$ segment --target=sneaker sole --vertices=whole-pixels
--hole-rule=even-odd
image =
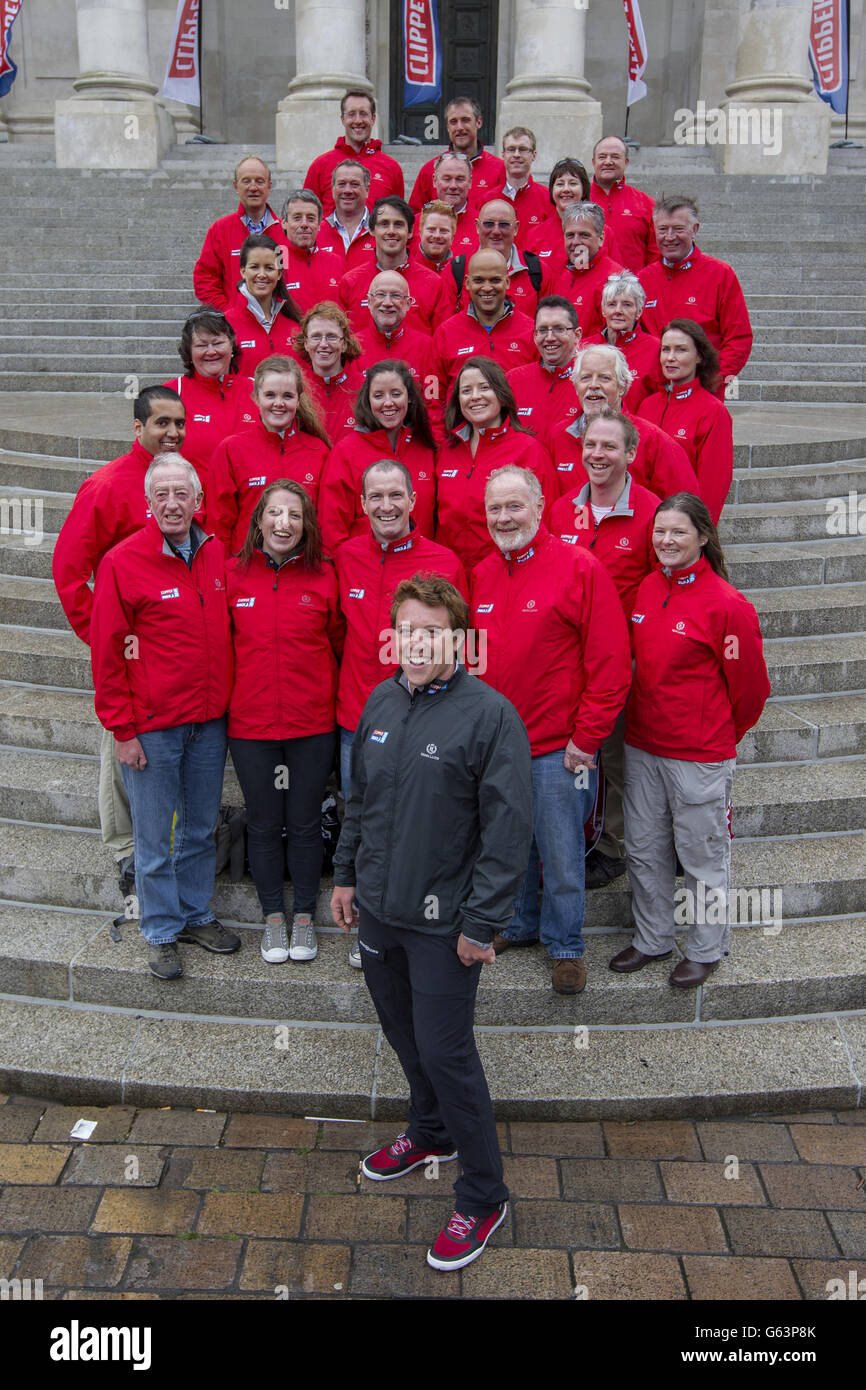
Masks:
[[[318,954],[318,949],[302,948],[290,948],[289,953],[290,960],[301,962],[309,961],[315,959]]]
[[[356,960],[349,956],[348,963],[351,968],[359,970],[363,970],[363,964],[361,959],[359,958]]]
[[[383,1174],[367,1168],[366,1159],[362,1160],[360,1167],[365,1176],[376,1181],[383,1181],[401,1177],[426,1164],[428,1160],[423,1158],[393,1173]],[[452,1153],[434,1155],[439,1162],[447,1162],[456,1160],[458,1155],[456,1149]]]
[[[240,949],[241,942],[239,940],[237,945],[229,947],[220,947],[208,945],[195,938],[182,934],[176,938],[176,941],[182,944],[193,944],[213,954],[232,954]]]
[[[181,978],[183,975],[183,969],[179,970],[175,973],[169,974],[162,974],[153,969],[153,967],[149,966],[150,972],[155,978],[166,981]]]
[[[267,952],[261,948],[261,955],[266,963],[285,963],[289,958],[289,953],[283,948],[275,948]]]
[[[508,1203],[506,1202],[498,1220],[490,1230],[483,1244],[479,1246],[467,1255],[455,1261],[443,1261],[434,1256],[431,1248],[427,1253],[427,1264],[434,1268],[446,1272],[460,1269],[471,1263],[483,1254],[492,1235],[504,1221],[508,1211]]]

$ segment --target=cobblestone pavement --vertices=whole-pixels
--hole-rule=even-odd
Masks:
[[[43,1297],[104,1299],[447,1298],[722,1300],[827,1300],[829,1280],[841,1280],[850,1291],[852,1270],[866,1297],[866,1109],[782,1116],[622,1123],[501,1123],[499,1129],[511,1199],[508,1218],[481,1259],[459,1274],[441,1274],[426,1266],[425,1249],[452,1212],[453,1166],[428,1179],[423,1169],[385,1184],[359,1179],[358,1157],[395,1137],[394,1125],[185,1110],[67,1105],[0,1094],[0,1279],[42,1280]],[[88,1142],[72,1140],[69,1131],[81,1117],[99,1122]]]

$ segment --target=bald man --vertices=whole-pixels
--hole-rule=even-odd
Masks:
[[[447,320],[434,338],[434,361],[443,396],[448,394],[461,367],[471,355],[485,355],[500,363],[506,371],[536,359],[533,320],[517,308],[509,295],[508,265],[504,257],[496,250],[476,251],[467,264],[465,282],[469,298],[468,307]]]
[[[432,346],[430,337],[414,327],[407,317],[412,301],[410,287],[403,275],[396,271],[383,271],[373,277],[367,295],[371,322],[357,335],[363,350],[358,364],[365,373],[378,362],[387,359],[399,359],[406,363],[423,395],[426,379],[431,372],[430,359]]]
[[[520,225],[513,205],[507,199],[492,199],[480,207],[476,222],[480,250],[494,250],[506,260],[508,279],[508,296],[518,310],[530,317],[534,317],[539,297],[547,293],[546,273],[536,253],[524,251],[522,255],[515,244]],[[457,255],[452,262],[451,271],[458,288],[459,308],[467,309],[470,301],[465,274],[467,257]]]

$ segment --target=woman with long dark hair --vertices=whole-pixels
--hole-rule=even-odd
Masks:
[[[286,287],[280,264],[280,250],[268,235],[251,235],[245,239],[240,251],[240,277],[235,301],[225,315],[235,331],[239,346],[239,370],[242,375],[252,376],[260,361],[274,354],[295,356],[294,337],[302,318],[301,311]]]

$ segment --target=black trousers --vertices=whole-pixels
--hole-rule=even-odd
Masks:
[[[484,1218],[508,1198],[488,1087],[474,1037],[474,1007],[482,963],[465,967],[455,952],[459,931],[447,936],[393,927],[376,919],[359,903],[359,942],[364,974],[386,1038],[398,1056],[410,1086],[408,1137],[421,1148],[458,1150],[460,1173],[454,1185],[457,1209],[464,1215]]]
[[[229,748],[247,808],[248,851],[251,869],[264,915],[284,911],[283,888],[286,865],[292,881],[294,896],[293,912],[315,915],[322,860],[321,808],[326,784],[333,762],[337,733],[331,732],[281,741],[229,738]],[[286,827],[285,864],[282,833]]]

